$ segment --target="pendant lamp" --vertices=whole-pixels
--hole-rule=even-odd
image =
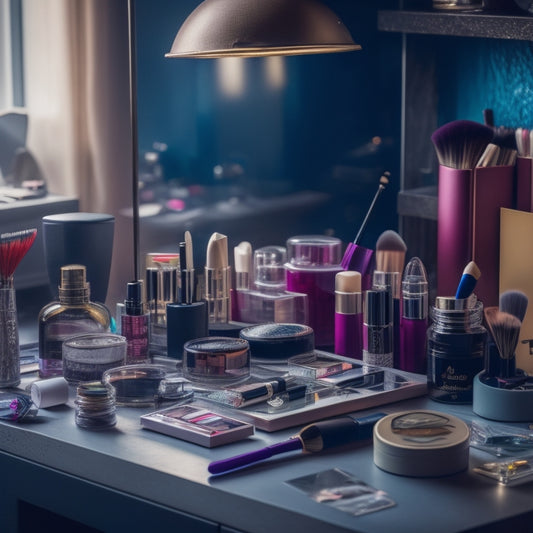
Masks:
[[[217,58],[226,57],[252,57],[276,55],[297,55],[353,51],[361,49],[353,40],[348,30],[332,10],[317,0],[204,0],[189,16],[178,31],[170,51],[165,57]]]

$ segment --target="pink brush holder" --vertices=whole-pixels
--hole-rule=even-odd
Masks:
[[[454,295],[465,266],[471,261],[475,261],[481,271],[481,276],[477,283],[475,292],[485,306],[498,305],[499,299],[499,251],[500,229],[500,208],[513,208],[513,166],[506,166],[479,168],[472,170],[461,170],[440,166],[439,171],[438,202],[438,239],[437,248],[438,270],[438,294],[445,296]]]

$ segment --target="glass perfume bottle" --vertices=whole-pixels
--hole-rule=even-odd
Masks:
[[[61,268],[59,292],[59,301],[51,302],[41,309],[38,319],[39,331],[39,377],[45,378],[62,375],[62,346],[64,340],[79,334],[109,331],[111,317],[109,311],[105,305],[90,301],[90,289],[86,279],[86,268],[82,265],[66,265]]]
[[[279,246],[267,246],[254,251],[254,263],[253,268],[255,289],[238,289],[234,292],[237,299],[237,307],[238,316],[232,318],[249,323],[293,323],[307,325],[309,320],[308,301],[307,294],[286,291],[286,279],[285,264],[287,260],[286,248]]]

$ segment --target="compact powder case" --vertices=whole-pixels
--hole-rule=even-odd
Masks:
[[[312,352],[315,348],[314,333],[312,328],[305,325],[286,323],[269,323],[247,327],[240,332],[240,337],[249,343],[252,360],[286,360],[290,357],[300,354]]]
[[[469,458],[469,443],[470,431],[466,423],[454,416],[434,411],[425,410],[401,412],[389,415],[378,421],[374,427],[374,463],[381,469],[394,474],[416,477],[436,477],[454,474],[467,469]]]

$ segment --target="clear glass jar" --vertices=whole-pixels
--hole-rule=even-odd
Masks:
[[[452,297],[437,297],[432,312],[433,324],[428,328],[427,357],[428,396],[434,400],[446,403],[471,403],[473,398],[473,382],[475,375],[483,371],[487,337],[487,332],[482,324],[483,314],[483,304],[473,296],[467,299],[456,299]]]

